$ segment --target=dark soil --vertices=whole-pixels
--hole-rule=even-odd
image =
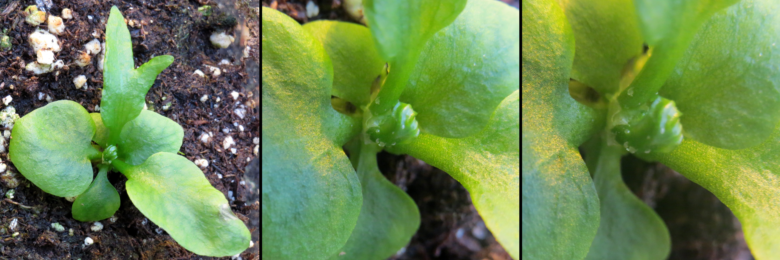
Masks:
[[[83,45],[95,38],[105,42],[105,26],[111,6],[116,4],[128,21],[135,21],[130,30],[137,67],[157,55],[174,55],[174,63],[160,74],[146,98],[149,108],[179,123],[184,129],[185,134],[180,153],[192,161],[202,158],[209,160],[209,166],[202,170],[211,184],[230,198],[231,206],[236,215],[245,222],[252,233],[253,246],[239,255],[244,259],[259,259],[259,206],[257,186],[251,186],[259,180],[259,173],[252,174],[255,181],[245,178],[246,166],[258,162],[253,138],[259,138],[259,1],[178,0],[110,1],[87,0],[75,1],[45,0],[37,2],[52,2],[49,13],[60,16],[63,8],[73,9],[73,19],[65,20],[68,32],[58,37],[63,50],[56,55],[66,63],[66,68],[47,74],[35,75],[25,70],[25,64],[36,59],[26,37],[36,28],[24,22],[23,9],[37,1],[0,1],[0,32],[6,28],[13,43],[13,50],[0,52],[0,97],[13,96],[12,103],[20,117],[49,103],[46,98],[38,99],[39,93],[50,96],[52,100],[74,100],[91,112],[97,112],[102,90],[102,72],[97,69],[97,56],[93,56],[91,65],[82,68],[72,63],[78,51],[83,50]],[[125,191],[125,176],[115,172],[108,175],[121,197],[121,206],[116,214],[117,222],[101,221],[104,227],[99,233],[89,229],[92,224],[75,221],[71,215],[71,202],[45,193],[18,174],[19,183],[13,199],[6,198],[0,204],[0,259],[213,259],[195,255],[179,246],[169,235],[142,215],[132,204]],[[210,44],[209,37],[214,30],[225,30],[237,39],[228,49],[217,49]],[[223,150],[222,142],[229,135],[235,140],[236,154]],[[87,89],[75,89],[72,79],[79,75],[88,77]],[[201,5],[212,5],[214,13],[206,17],[196,11]],[[19,172],[8,160],[7,152],[0,152],[0,159],[8,164],[8,171]],[[205,65],[220,67],[222,74],[213,77]],[[14,218],[18,221],[17,235],[6,228]],[[208,143],[201,142],[198,137],[205,132],[214,134]],[[3,179],[0,191],[5,195],[11,180]],[[65,227],[66,232],[57,232],[50,226],[56,222]],[[242,107],[247,111],[242,119],[233,111]],[[87,236],[94,240],[95,244],[84,247],[84,241]],[[209,77],[192,75],[198,69]],[[240,94],[235,101],[230,94],[233,90]],[[243,56],[246,46],[250,46],[248,58]],[[161,108],[169,101],[171,105],[167,112]],[[203,95],[209,95],[206,102],[199,101]],[[225,58],[230,64],[218,65]],[[73,229],[73,235],[68,235],[68,229]],[[48,29],[43,23],[39,28]]]
[[[484,222],[474,207],[468,192],[462,185],[445,172],[407,155],[394,155],[383,152],[377,155],[380,171],[392,182],[408,193],[415,200],[421,215],[421,223],[420,227],[407,246],[389,259],[394,260],[440,259],[457,260],[463,259],[496,260],[512,259],[485,226]],[[262,0],[263,6],[279,10],[302,24],[312,21],[325,19],[356,23],[344,10],[340,0],[313,1],[319,6],[319,15],[310,18],[306,16],[306,0]],[[515,7],[519,7],[519,0],[502,0]]]

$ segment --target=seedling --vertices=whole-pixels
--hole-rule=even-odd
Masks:
[[[62,197],[76,197],[72,207],[73,217],[80,221],[97,221],[111,217],[120,206],[119,194],[106,178],[110,171],[119,171],[127,177],[126,187],[128,195],[140,212],[166,231],[183,247],[199,255],[214,256],[236,255],[249,247],[250,235],[244,223],[235,216],[223,194],[212,186],[198,167],[186,158],[177,154],[183,140],[183,129],[175,122],[159,114],[143,109],[145,96],[158,74],[173,62],[173,57],[168,55],[157,56],[134,70],[130,36],[119,9],[113,6],[107,23],[104,78],[100,113],[90,113],[76,102],[66,100],[53,102],[29,113],[16,121],[11,136],[9,158],[27,179],[47,193]],[[93,180],[93,162],[100,171]]]
[[[495,237],[515,259],[520,259],[519,96],[520,15],[518,10],[494,0],[418,1],[368,1],[364,3],[368,26],[332,21],[315,21],[302,26],[288,16],[269,8],[262,8],[262,190],[262,259],[386,259],[407,244],[421,223],[417,207],[409,196],[382,176],[377,166],[376,154],[383,149],[396,154],[409,154],[449,173],[469,190],[476,208]],[[343,145],[349,153],[349,158],[344,154]]]
[[[780,46],[780,2],[773,0],[642,0],[620,1],[578,0],[523,0],[522,107],[522,191],[522,259],[668,259],[672,247],[669,230],[656,212],[633,193],[622,180],[622,169],[621,157],[630,154],[647,161],[660,162],[711,192],[733,212],[740,222],[745,240],[755,259],[780,259],[780,113]]]

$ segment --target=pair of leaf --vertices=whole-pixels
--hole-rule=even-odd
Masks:
[[[197,254],[215,256],[235,255],[249,246],[249,233],[242,221],[233,214],[223,194],[211,186],[198,167],[185,158],[176,154],[182,142],[183,130],[177,123],[154,112],[143,110],[143,99],[158,73],[172,62],[172,56],[160,56],[134,70],[128,30],[118,9],[113,7],[108,22],[102,114],[90,114],[77,103],[70,101],[57,101],[35,110],[18,120],[12,134],[9,156],[21,173],[44,191],[57,196],[78,196],[73,206],[73,217],[82,221],[100,220],[112,216],[120,204],[118,194],[105,175],[112,165],[128,177],[127,187],[130,198],[142,213],[169,233],[181,245]],[[118,159],[100,164],[98,177],[93,181],[90,160],[101,160],[101,152],[91,145],[92,140],[102,147],[118,145]]]

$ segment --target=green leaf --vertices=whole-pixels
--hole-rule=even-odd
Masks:
[[[377,99],[382,100],[370,106],[374,115],[382,115],[390,113],[395,103],[401,95],[405,87],[423,48],[432,35],[450,24],[462,11],[466,5],[467,0],[435,1],[413,0],[400,2],[396,1],[377,1],[367,0],[364,4],[365,15],[376,46],[382,58],[388,61],[392,72],[388,76],[384,87],[378,94]]]
[[[558,0],[563,9],[572,27],[576,41],[575,54],[571,77],[584,84],[592,87],[602,94],[615,93],[618,89],[622,71],[627,61],[641,54],[643,41],[641,32],[639,28],[636,10],[633,0]]]
[[[246,226],[232,211],[224,194],[212,186],[197,166],[186,158],[173,153],[161,152],[151,156],[142,164],[134,166],[115,160],[113,165],[128,178],[126,185],[127,192],[133,203],[143,215],[162,228],[177,242],[186,249],[200,255],[209,256],[231,256],[242,252],[249,246],[250,234]]]
[[[107,173],[110,167],[108,164],[104,166],[100,166],[100,170],[97,176],[87,190],[82,194],[77,197],[72,206],[72,213],[74,219],[85,222],[92,221],[99,221],[110,217],[120,208],[120,198],[118,193],[114,186],[107,180]]]
[[[637,259],[650,260],[655,259],[662,260],[668,257],[671,245],[669,233],[664,223],[657,214],[630,191],[621,178],[620,160],[623,148],[615,146],[607,146],[603,139],[595,138],[584,145],[587,156],[586,160],[589,170],[593,175],[593,180],[599,195],[601,220],[597,234],[585,259],[599,260],[604,259],[623,259],[628,260]]]
[[[302,27],[320,41],[331,59],[334,73],[332,94],[346,100],[359,107],[367,105],[370,97],[371,85],[378,76],[383,74],[385,63],[379,55],[371,38],[371,31],[366,27],[350,23],[320,20],[305,24]]]
[[[111,11],[106,27],[106,43],[104,71],[104,87],[102,93],[101,108],[100,112],[104,123],[109,132],[109,144],[117,144],[121,130],[124,125],[139,115],[143,109],[146,94],[159,73],[170,65],[173,61],[173,56],[165,55],[155,57],[137,69],[133,69],[134,63],[132,53],[132,45],[129,32],[120,11],[114,6]]]
[[[33,111],[17,120],[12,131],[12,136],[9,147],[9,158],[17,169],[29,180],[44,191],[55,196],[66,197],[76,196],[84,192],[92,182],[93,172],[90,158],[100,158],[101,152],[91,146],[91,140],[95,132],[95,126],[89,114],[82,106],[75,102],[67,100],[53,102]]]
[[[746,241],[755,259],[776,259],[780,254],[780,209],[780,148],[780,128],[776,128],[771,137],[758,146],[747,149],[737,150],[727,150],[706,145],[691,139],[685,139],[681,145],[671,153],[658,155],[657,160],[677,171],[689,179],[710,191],[731,209],[742,225]]]
[[[328,56],[321,44],[290,17],[270,8],[263,7],[262,22],[262,125],[262,226],[262,259],[325,259],[333,255],[345,244],[357,222],[362,202],[360,181],[340,146],[353,138],[362,124],[332,109],[330,102],[332,69]]]
[[[498,1],[490,0],[471,1],[454,22],[434,35],[428,42],[410,76],[400,100],[413,106],[418,113],[417,119],[423,132],[444,137],[464,137],[477,133],[486,126],[494,110],[505,97],[519,88],[520,40],[520,14],[518,10]],[[391,74],[395,73],[391,67]]]
[[[95,134],[92,139],[93,141],[102,147],[107,147],[108,137],[108,130],[103,123],[102,118],[100,113],[90,113],[90,115],[96,127],[96,131]]]
[[[660,93],[665,96],[676,101],[680,110],[685,115],[681,118],[685,129],[686,138],[692,138],[705,144],[728,149],[742,149],[758,145],[771,135],[780,117],[780,76],[777,69],[780,65],[780,16],[775,9],[780,8],[780,2],[769,0],[744,0],[739,3],[715,14],[702,28],[694,38],[686,53],[675,68]]]
[[[453,22],[463,10],[466,5],[467,0],[437,1],[409,0],[404,2],[376,0],[364,0],[364,12],[375,43],[380,54],[386,60],[391,60],[395,57],[412,50],[420,50],[432,35]]]
[[[599,225],[599,204],[595,188],[577,148],[583,142],[588,139],[598,125],[596,111],[575,101],[568,93],[569,74],[574,56],[574,37],[563,12],[555,2],[548,0],[522,0],[522,88],[523,92],[522,143],[522,201],[523,259],[581,259],[585,257]],[[510,146],[511,141],[499,140],[491,141],[504,146]],[[471,149],[482,150],[478,144]],[[483,178],[493,179],[490,175]]]
[[[474,204],[487,226],[513,258],[519,259],[520,223],[519,209],[520,205],[519,196],[520,185],[518,164],[519,160],[519,89],[512,94],[506,97],[492,116],[489,125],[482,131],[472,136],[456,139],[440,137],[423,133],[417,138],[406,144],[399,144],[396,149],[387,149],[395,153],[406,153],[444,170],[463,185],[470,192]],[[526,178],[524,169],[524,186],[523,202],[533,201],[533,198],[525,198]],[[524,209],[523,223],[534,217],[526,218]],[[524,241],[528,238],[524,234]]]
[[[143,110],[139,116],[126,124],[122,130],[120,137],[120,141],[117,145],[119,158],[132,165],[136,165],[140,164],[150,156],[158,152],[163,152],[176,153],[182,145],[184,133],[182,127],[174,121],[166,117],[151,111]]]
[[[683,128],[680,122],[681,113],[678,110],[674,101],[664,98],[659,95],[646,106],[638,109],[619,112],[612,115],[613,121],[620,121],[625,120],[624,124],[618,124],[611,129],[616,141],[628,151],[632,153],[643,153],[658,152],[665,153],[670,151],[677,147],[683,140]]]
[[[350,149],[351,154],[356,154],[351,159],[357,170],[362,185],[363,203],[357,224],[345,246],[335,255],[329,259],[386,259],[408,244],[420,225],[420,215],[415,203],[407,194],[385,178],[379,170],[376,161],[376,154],[378,150],[370,150],[377,146],[365,145],[361,148],[359,143],[356,149]]]
[[[735,3],[740,0],[692,0],[688,1],[666,0],[659,1],[655,0],[636,0],[635,4],[639,18],[639,23],[645,40],[651,48],[652,54],[642,70],[628,87],[628,91],[623,91],[619,97],[620,105],[626,109],[636,108],[654,97],[669,76],[687,48],[696,32],[705,21],[710,18],[713,13]]]

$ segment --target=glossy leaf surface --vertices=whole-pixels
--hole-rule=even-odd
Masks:
[[[328,56],[320,43],[291,18],[275,10],[263,7],[262,24],[262,121],[262,248],[263,259],[325,259],[336,253],[347,241],[357,221],[362,203],[361,184],[341,146],[358,133],[361,123],[332,109],[330,100],[333,71]]]
[[[680,121],[681,114],[678,110],[674,101],[658,96],[647,105],[635,110],[625,110],[621,113],[614,114],[613,118],[620,118],[625,115],[625,124],[616,125],[612,130],[615,135],[616,141],[625,149],[632,153],[643,153],[658,152],[665,153],[670,151],[677,147],[683,140],[683,127]]]
[[[400,100],[413,106],[418,113],[417,119],[420,123],[421,131],[444,137],[464,137],[477,133],[485,127],[493,111],[504,98],[519,88],[520,40],[520,14],[518,10],[498,1],[486,0],[472,0],[451,24],[432,36],[424,48],[410,76]],[[391,67],[391,75],[395,69]]]
[[[135,70],[130,35],[122,15],[118,8],[113,6],[106,27],[106,44],[104,70],[104,84],[100,106],[102,119],[109,132],[109,144],[116,144],[123,126],[140,114],[144,107],[145,97],[147,92],[154,82],[158,74],[173,62],[173,56],[165,55],[155,57]]]
[[[686,130],[686,137],[694,139],[705,144],[728,149],[741,149],[758,145],[769,137],[780,119],[780,75],[777,70],[780,65],[780,15],[777,11],[780,6],[780,2],[771,0],[744,0],[739,3],[717,13],[703,25],[662,89],[660,93],[676,101],[683,114],[682,122]]]
[[[100,169],[99,173],[84,193],[79,195],[73,203],[72,208],[72,214],[74,219],[85,222],[98,221],[111,217],[120,208],[120,198],[117,191],[107,178],[107,173],[110,166],[106,165],[104,169]]]
[[[420,225],[420,214],[414,201],[407,194],[385,178],[379,170],[376,161],[376,154],[378,150],[372,150],[373,145],[367,145],[360,148],[359,142],[348,151],[356,156],[349,158],[356,169],[361,182],[363,195],[363,203],[357,224],[346,244],[331,260],[340,259],[386,259],[408,244]]]
[[[224,194],[212,186],[198,167],[186,158],[173,153],[161,152],[151,156],[142,164],[134,166],[115,160],[114,164],[128,179],[126,186],[129,197],[141,213],[170,234],[173,239],[183,247],[197,254],[207,256],[231,256],[242,252],[249,246],[250,234],[246,226],[232,211]]]
[[[16,121],[12,133],[9,148],[9,157],[16,167],[27,179],[47,193],[57,196],[64,197],[76,196],[84,192],[92,182],[93,172],[90,158],[100,158],[100,152],[91,146],[91,140],[95,132],[95,125],[89,114],[82,106],[75,102],[67,100],[63,100],[50,103],[29,113]]]
[[[780,149],[780,129],[776,128],[771,137],[759,145],[748,149],[736,150],[729,150],[708,146],[691,139],[685,139],[681,145],[671,153],[659,155],[656,159],[713,193],[722,202],[730,208],[736,217],[740,220],[746,241],[755,259],[776,259],[780,254],[780,203]]]
[[[643,41],[633,0],[557,0],[564,10],[575,36],[575,57],[570,77],[589,86],[603,94],[617,92],[622,71],[627,61],[641,54]]]
[[[661,218],[647,205],[634,195],[622,180],[620,164],[620,158],[623,154],[623,147],[607,146],[603,139],[598,138],[588,142],[584,146],[588,168],[593,175],[593,179],[599,196],[601,221],[595,238],[585,259],[589,260],[612,259],[639,260],[664,260],[669,256],[671,244],[669,232]]]
[[[334,73],[332,94],[347,100],[359,107],[367,105],[370,101],[370,88],[373,82],[378,76],[383,74],[385,63],[379,55],[371,38],[371,31],[364,26],[343,22],[319,20],[302,25],[305,29],[320,41],[331,59]]]
[[[556,2],[543,0],[522,0],[522,111],[522,202],[522,259],[581,259],[585,257],[599,225],[599,203],[595,188],[577,148],[583,142],[593,133],[596,122],[595,111],[575,101],[568,93],[568,82],[574,54],[574,37],[562,10]],[[509,145],[520,143],[508,137],[507,141],[494,139],[490,142],[502,143],[508,151],[515,148]],[[483,178],[493,179],[496,172]]]
[[[117,145],[119,158],[132,165],[136,165],[140,164],[150,156],[158,152],[165,152],[174,153],[178,152],[182,144],[184,133],[182,127],[174,121],[164,116],[148,110],[143,110],[140,115],[125,125],[120,136],[120,141]]]
[[[466,138],[455,139],[423,134],[406,144],[398,144],[397,149],[389,148],[387,150],[396,153],[406,153],[444,170],[463,185],[470,193],[473,203],[488,227],[512,257],[519,259],[520,248],[519,223],[520,192],[519,165],[519,89],[500,104],[487,127],[479,133]],[[534,199],[523,196],[524,206]],[[533,217],[526,218],[524,209],[523,225]],[[524,175],[524,186],[527,183]],[[528,238],[524,234],[524,241]]]

